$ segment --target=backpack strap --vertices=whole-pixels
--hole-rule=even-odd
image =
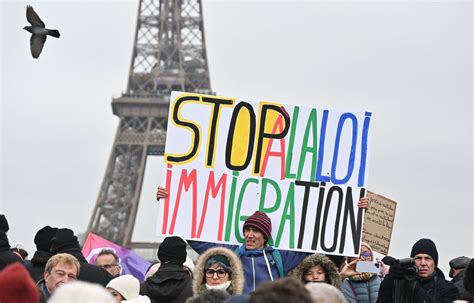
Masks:
[[[274,249],[271,254],[275,262],[276,262],[277,268],[280,278],[283,278],[285,275],[283,266],[282,257],[280,252],[278,249]]]

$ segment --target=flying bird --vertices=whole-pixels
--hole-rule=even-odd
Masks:
[[[30,41],[31,55],[32,53],[33,58],[38,58],[42,50],[48,34],[49,35],[56,38],[60,37],[59,31],[55,29],[54,30],[46,29],[43,21],[39,17],[32,7],[28,4],[26,11],[26,16],[27,20],[32,26],[25,26],[23,29],[31,33],[32,35]]]

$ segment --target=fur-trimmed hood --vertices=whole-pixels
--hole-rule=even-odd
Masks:
[[[325,271],[330,284],[334,286],[340,290],[341,283],[338,270],[335,265],[327,256],[320,254],[314,254],[307,257],[292,271],[291,276],[299,280],[304,282],[304,274],[307,270],[313,266],[320,265]]]
[[[207,250],[201,255],[197,261],[194,272],[193,288],[193,292],[195,296],[200,294],[206,290],[204,268],[207,261],[211,256],[216,255],[222,255],[226,256],[229,261],[230,265],[232,269],[231,280],[231,286],[226,290],[232,295],[237,295],[242,294],[244,286],[244,276],[242,264],[238,256],[234,252],[229,249],[222,247],[215,247]]]

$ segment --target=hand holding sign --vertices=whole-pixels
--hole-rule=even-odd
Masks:
[[[163,199],[168,197],[168,191],[162,186],[158,186],[157,189],[156,196],[156,200],[159,202],[160,199]]]

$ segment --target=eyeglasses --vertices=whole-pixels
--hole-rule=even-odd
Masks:
[[[367,258],[372,256],[372,253],[371,253],[367,251],[364,252],[359,255],[362,257],[363,257]]]
[[[99,266],[107,270],[108,269],[113,268],[111,267],[120,266],[117,264],[106,264]]]
[[[226,277],[227,271],[223,269],[213,270],[215,269],[207,269],[205,275],[206,273],[206,277],[212,278],[214,275],[215,274],[217,273],[217,276],[220,278]]]

